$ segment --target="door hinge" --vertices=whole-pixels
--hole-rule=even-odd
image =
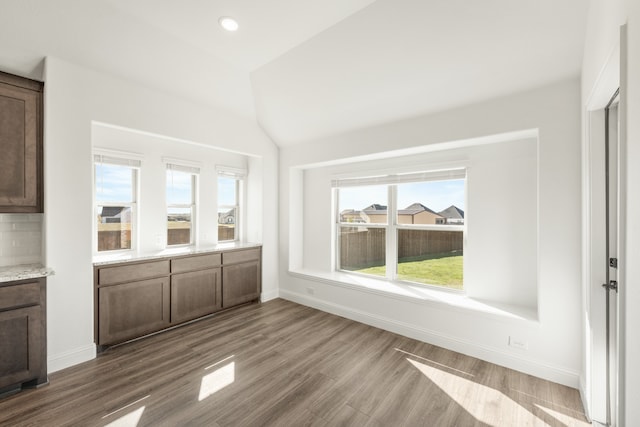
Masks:
[[[616,258],[610,258],[609,261],[609,266],[613,268],[618,268],[618,259]]]
[[[613,280],[612,280],[607,284],[602,284],[602,286],[607,290],[615,290],[617,293],[618,291],[618,286],[617,281]]]

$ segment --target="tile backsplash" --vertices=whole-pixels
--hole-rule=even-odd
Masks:
[[[0,267],[36,263],[42,263],[42,242],[43,214],[0,214]]]

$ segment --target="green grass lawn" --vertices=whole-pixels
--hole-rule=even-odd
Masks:
[[[401,259],[398,265],[398,279],[403,280],[428,284],[445,286],[454,289],[463,289],[463,255],[437,254],[428,257]],[[385,266],[380,266],[361,269],[356,272],[375,275],[380,276],[385,276]]]

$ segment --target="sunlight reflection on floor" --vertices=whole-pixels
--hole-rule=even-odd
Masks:
[[[235,361],[230,362],[216,369],[210,373],[202,377],[201,385],[199,395],[199,401],[201,401],[227,386],[231,384],[235,381]],[[233,358],[233,355],[215,364],[204,369],[207,370],[220,364],[221,363]]]
[[[500,425],[500,419],[505,419],[519,420],[519,425],[588,426],[589,424],[573,417],[567,413],[563,413],[538,404],[531,404],[531,399],[528,400],[529,404],[520,404],[501,391],[469,379],[465,376],[443,370],[436,363],[436,367],[408,358],[406,360],[414,366],[453,400],[476,419],[491,426]],[[465,390],[464,394],[460,390]]]
[[[474,377],[474,375],[468,372],[463,371],[441,363],[428,359],[422,357],[395,347],[396,352],[397,351],[403,353],[410,356],[415,359],[415,358],[424,360],[428,362],[433,365],[437,365],[447,369],[447,370],[454,371],[458,374],[465,375],[465,376]]]
[[[145,406],[142,406],[134,411],[129,413],[106,425],[105,427],[136,427],[141,418],[143,413],[145,409]]]

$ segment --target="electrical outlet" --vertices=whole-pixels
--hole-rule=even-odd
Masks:
[[[518,338],[517,338],[510,336],[509,339],[509,346],[519,349],[524,350],[528,350],[528,342],[525,340]]]
[[[308,294],[313,295],[315,294],[315,289],[311,287],[307,287],[306,289]]]

